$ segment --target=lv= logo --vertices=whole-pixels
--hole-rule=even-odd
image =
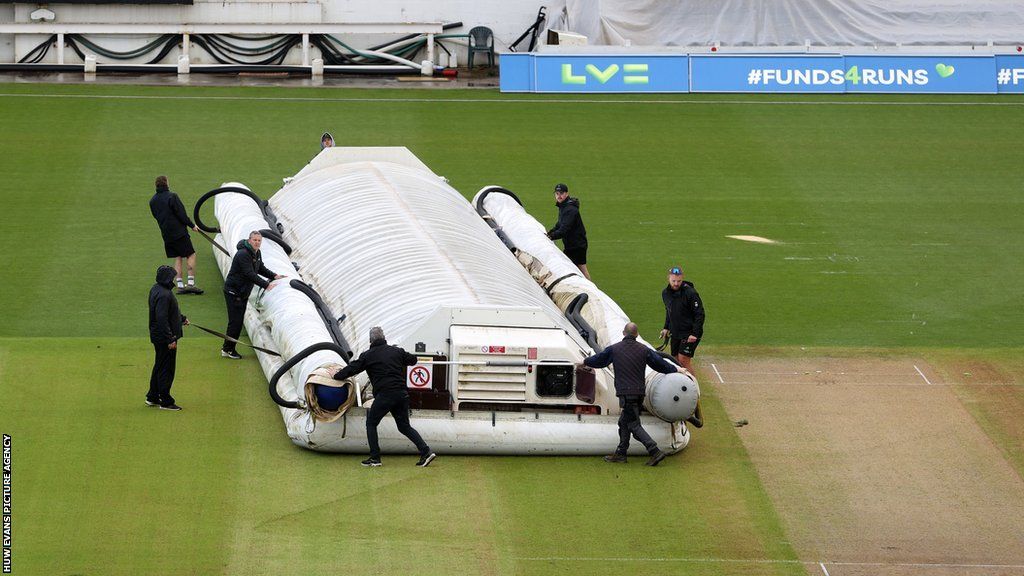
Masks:
[[[584,68],[584,74],[575,74],[572,64],[565,63],[561,68],[561,79],[563,84],[578,85],[586,85],[589,78],[593,78],[601,84],[605,84],[620,72],[620,65],[612,64],[602,70],[593,64],[587,64]],[[621,68],[623,83],[629,85],[641,85],[649,83],[648,64],[624,64]]]

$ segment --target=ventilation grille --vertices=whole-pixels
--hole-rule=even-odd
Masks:
[[[526,366],[493,366],[460,364],[458,368],[458,382],[457,393],[459,401],[504,401],[522,402],[526,401],[527,370]],[[463,362],[482,362],[500,360],[526,360],[525,355],[512,354],[502,355],[462,353],[458,359]]]

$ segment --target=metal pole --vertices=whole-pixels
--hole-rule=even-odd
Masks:
[[[58,33],[56,42],[57,54],[57,65],[63,65],[65,62],[64,45],[65,47],[64,37],[64,33]]]
[[[433,361],[418,363],[422,365],[456,365],[479,366],[495,366],[514,367],[537,366],[541,365],[552,366],[576,366],[576,363],[565,361],[540,361],[496,360],[494,361]]]

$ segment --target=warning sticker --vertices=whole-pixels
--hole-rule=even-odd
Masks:
[[[413,389],[432,389],[432,365],[424,365],[418,364],[407,368],[407,387]]]

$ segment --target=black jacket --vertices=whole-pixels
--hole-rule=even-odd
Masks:
[[[664,328],[669,329],[673,338],[680,339],[685,339],[692,335],[698,338],[702,338],[705,313],[701,299],[691,282],[683,281],[679,290],[672,290],[671,286],[667,286],[663,291],[662,296],[666,312]]]
[[[546,234],[553,240],[562,239],[565,250],[587,248],[587,241],[586,230],[579,209],[579,202],[577,198],[570,197],[561,203],[555,203],[559,211],[559,217],[556,225]]]
[[[237,250],[232,260],[231,267],[224,283],[224,292],[247,300],[255,284],[265,289],[276,275],[263,265],[261,252],[254,250],[247,240],[243,239],[238,242],[236,246]]]
[[[189,218],[180,198],[166,187],[158,187],[149,203],[152,214],[158,223],[164,240],[169,241],[176,240],[187,235],[187,228],[193,228],[194,224]]]
[[[182,327],[186,317],[181,314],[178,304],[172,290],[174,280],[176,273],[174,269],[168,266],[162,266],[157,270],[156,282],[151,289],[148,300],[149,310],[149,328],[151,342],[155,344],[168,344],[181,338],[183,334]]]
[[[389,345],[385,342],[371,343],[370,348],[334,375],[334,379],[343,380],[351,376],[367,371],[375,395],[383,391],[396,391],[407,392],[407,372],[406,367],[417,364],[417,357],[396,346]]]
[[[652,348],[640,343],[632,336],[625,336],[622,341],[607,347],[601,352],[585,359],[584,364],[593,368],[603,368],[613,363],[614,375],[614,384],[617,396],[643,396],[646,392],[645,377],[645,365],[661,373],[667,374],[677,372],[676,367],[658,355]]]

